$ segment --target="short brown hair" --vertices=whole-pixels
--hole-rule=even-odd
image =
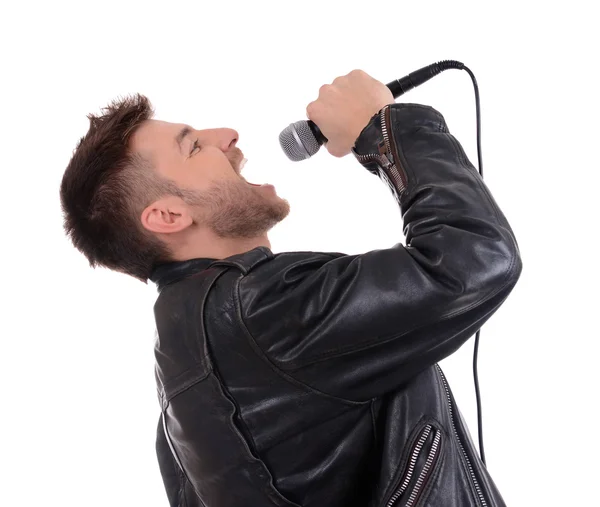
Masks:
[[[155,264],[170,260],[171,253],[166,244],[142,227],[139,218],[143,209],[153,201],[166,194],[179,194],[177,185],[158,176],[154,170],[152,162],[141,154],[132,152],[128,145],[131,137],[144,121],[153,118],[154,110],[148,98],[139,93],[113,102],[103,109],[103,116],[87,114],[90,124],[88,132],[78,143],[63,176],[60,191],[60,196],[64,220],[64,229],[75,247],[85,255],[91,267],[102,266],[130,275],[146,283]]]

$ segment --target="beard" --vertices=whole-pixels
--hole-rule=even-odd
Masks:
[[[252,186],[240,178],[240,182],[227,180],[217,183],[207,191],[200,193],[194,191],[187,193],[185,200],[195,208],[194,222],[201,225],[208,227],[220,238],[252,238],[264,235],[290,213],[290,206],[288,201],[279,197],[271,190]]]

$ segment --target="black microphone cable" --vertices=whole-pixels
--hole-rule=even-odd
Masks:
[[[474,88],[476,105],[476,115],[478,170],[483,180],[483,169],[481,149],[481,129],[479,88],[475,77],[472,71],[461,62],[452,60],[443,60],[420,69],[411,73],[404,77],[387,84],[392,93],[395,98],[446,70],[451,69],[465,70],[470,76],[472,80]],[[475,338],[473,360],[473,372],[477,407],[478,433],[480,453],[480,457],[483,463],[486,464],[484,449],[482,427],[482,413],[481,400],[478,377],[477,364],[480,334],[480,330],[477,330]]]

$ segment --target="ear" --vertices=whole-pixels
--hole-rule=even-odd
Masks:
[[[147,230],[158,233],[175,233],[183,230],[193,223],[193,219],[189,212],[189,208],[178,198],[174,196],[170,196],[154,202],[144,209],[140,217],[142,224]]]

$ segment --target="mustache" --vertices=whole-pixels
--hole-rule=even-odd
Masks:
[[[233,168],[239,173],[240,169],[240,164],[244,157],[243,153],[239,148],[235,147],[231,150],[231,154],[228,157],[229,160]]]

